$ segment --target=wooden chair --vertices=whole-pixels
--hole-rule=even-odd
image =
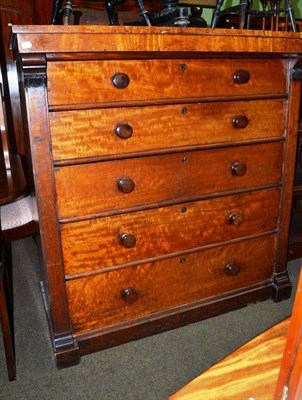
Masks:
[[[34,198],[28,192],[21,160],[17,154],[12,154],[8,146],[4,104],[1,94],[0,103],[0,126],[1,130],[0,134],[0,207],[1,211],[0,216],[0,320],[2,331],[9,380],[14,380],[16,376],[15,349],[14,341],[13,300],[13,282],[11,248],[11,241],[33,234],[37,231],[37,224],[34,215]]]
[[[0,319],[2,330],[4,347],[6,358],[7,367],[9,380],[14,380],[16,376],[15,351],[14,338],[13,308],[12,295],[12,281],[7,269],[4,254],[4,250],[2,241],[1,239],[0,254]]]
[[[14,380],[16,376],[14,335],[14,329],[13,312],[14,308],[13,295],[13,281],[12,258],[12,241],[17,240],[30,235],[34,235],[37,231],[37,219],[35,211],[35,197],[29,194],[10,203],[1,206],[1,216],[0,220],[1,224],[1,253],[0,276],[0,318],[2,329],[5,353],[9,380]]]
[[[253,0],[238,0],[240,4],[223,9],[223,6],[226,0],[217,0],[216,9],[215,7],[211,24],[211,28],[215,28],[219,25],[218,20],[220,16],[226,16],[237,15],[239,19],[239,29],[251,29],[253,19],[254,20],[261,20],[260,29],[265,30],[286,30],[290,29],[295,32],[299,31],[296,24],[294,11],[291,0],[284,0],[283,8],[281,5],[282,0],[272,0],[269,2],[266,0],[259,0],[263,10],[253,10]],[[282,16],[285,15],[285,22],[280,25],[280,16]],[[268,4],[270,4],[270,8],[268,8]]]
[[[139,19],[139,10],[136,0],[122,0],[124,1],[115,0],[107,3],[107,7],[104,0],[53,0],[53,9],[49,24],[55,25],[56,24],[76,25],[89,24],[103,25],[114,24],[122,24],[126,21],[133,21]],[[161,10],[160,0],[156,1],[150,0],[144,0],[145,7],[148,11],[157,12]]]

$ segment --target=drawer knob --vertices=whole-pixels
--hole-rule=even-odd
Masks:
[[[229,263],[225,265],[225,271],[227,275],[235,276],[236,274],[237,276],[240,271],[240,267],[234,262],[229,262]]]
[[[123,73],[117,73],[113,75],[111,79],[114,86],[119,89],[125,89],[129,84],[130,80],[127,74]]]
[[[127,139],[131,137],[133,133],[133,128],[128,124],[119,124],[115,127],[115,131],[116,135],[122,139]]]
[[[249,119],[244,115],[238,115],[240,116],[235,116],[232,121],[233,127],[239,129],[243,129],[247,127],[249,123]]]
[[[127,288],[122,291],[122,296],[126,303],[131,304],[135,303],[138,299],[138,294],[136,290],[132,288]]]
[[[117,184],[120,191],[124,193],[130,193],[134,190],[135,186],[135,184],[133,180],[129,178],[125,177],[124,177],[120,179]]]
[[[241,84],[243,84],[247,83],[250,79],[250,75],[249,71],[245,70],[236,70],[233,75],[233,78],[234,82]]]
[[[236,176],[244,176],[246,174],[247,170],[247,168],[245,164],[241,162],[237,161],[232,164],[231,169],[232,174]]]
[[[123,233],[125,234],[121,234],[120,239],[121,244],[126,248],[130,248],[134,247],[136,243],[136,239],[134,235],[130,233]]]
[[[233,211],[228,217],[228,222],[232,225],[236,226],[240,226],[243,222],[243,217],[240,212],[236,211]]]

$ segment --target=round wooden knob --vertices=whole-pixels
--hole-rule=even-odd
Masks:
[[[250,75],[249,71],[245,70],[236,70],[233,75],[233,78],[234,82],[241,84],[243,84],[247,83],[250,79]]]
[[[247,168],[245,164],[241,162],[237,161],[232,164],[231,169],[232,174],[236,176],[244,176],[246,174],[247,170]]]
[[[225,265],[225,271],[227,275],[235,276],[236,275],[240,272],[240,267],[234,262],[229,262],[229,263]]]
[[[115,127],[115,131],[116,135],[122,139],[127,139],[131,137],[133,133],[133,128],[128,124],[119,124]]]
[[[122,291],[122,296],[126,303],[131,304],[135,303],[138,299],[138,294],[136,290],[132,288],[127,288]]]
[[[135,184],[133,180],[129,178],[125,177],[119,179],[118,183],[117,181],[118,189],[124,193],[130,193],[134,190],[135,186]]]
[[[122,245],[126,248],[130,248],[134,247],[136,243],[136,239],[134,235],[130,233],[125,233],[120,235],[120,241]]]
[[[129,85],[130,81],[130,80],[127,74],[123,73],[117,73],[113,75],[111,79],[114,86],[118,89],[124,89]]]
[[[228,219],[229,223],[235,226],[240,226],[243,222],[243,217],[240,212],[236,211],[233,211],[228,217]]]
[[[249,123],[249,119],[244,115],[238,115],[240,116],[235,116],[232,121],[233,127],[239,129],[243,129],[247,127]]]

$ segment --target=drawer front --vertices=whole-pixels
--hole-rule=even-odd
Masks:
[[[269,189],[245,194],[224,197],[149,210],[65,224],[61,226],[61,234],[65,271],[67,275],[114,266],[188,250],[212,244],[265,232],[269,232],[277,228],[280,199],[280,189]]]
[[[194,302],[268,280],[272,276],[275,254],[275,236],[268,236],[260,238],[241,242],[200,252],[189,254],[183,257],[178,257],[113,271],[66,282],[72,325],[75,333],[86,331],[129,320],[133,318],[147,316],[156,312],[171,309],[180,305]]]
[[[102,162],[61,167],[55,172],[59,215],[64,218],[80,215],[89,215],[107,211],[128,209],[132,207],[143,206],[159,203],[163,204],[175,201],[183,201],[209,194],[251,187],[276,184],[281,181],[282,173],[283,143],[273,143],[181,153]]]
[[[50,122],[53,156],[54,160],[64,160],[100,156],[119,156],[125,154],[147,151],[205,145],[216,143],[229,143],[275,137],[280,137],[284,132],[284,100],[279,99],[275,100],[261,100],[240,102],[221,102],[190,104],[101,109],[50,113]]]
[[[215,60],[183,59],[174,59],[149,60],[122,60],[59,62],[49,62],[47,66],[49,106],[62,106],[72,104],[101,103],[131,101],[147,101],[220,96],[232,96],[266,94],[281,94],[286,92],[286,69],[281,60],[263,59],[246,60],[232,59],[219,62]],[[64,82],[64,90],[62,90],[62,82]]]

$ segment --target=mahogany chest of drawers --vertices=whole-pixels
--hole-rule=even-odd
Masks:
[[[297,137],[301,71],[296,65],[301,48],[301,37],[298,33],[242,32],[192,29],[119,27],[16,27],[14,31],[14,46],[19,67],[22,97],[32,160],[39,214],[43,260],[45,305],[49,317],[55,357],[60,367],[76,363],[81,355],[177,327],[241,307],[253,302],[270,298],[279,301],[290,296],[291,286],[286,270],[287,247]]]

